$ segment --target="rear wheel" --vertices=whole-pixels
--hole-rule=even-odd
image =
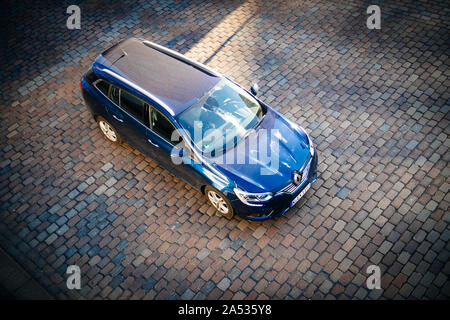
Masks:
[[[120,135],[117,132],[104,118],[99,116],[96,120],[101,131],[104,136],[110,141],[114,143],[118,143],[118,145],[121,141]]]
[[[230,202],[221,192],[214,188],[209,186],[205,187],[205,194],[208,201],[220,214],[221,215],[229,219],[230,219],[234,216],[234,211]]]

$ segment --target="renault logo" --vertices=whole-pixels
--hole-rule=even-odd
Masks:
[[[294,171],[293,174],[293,183],[298,186],[301,182],[301,174],[296,171]]]

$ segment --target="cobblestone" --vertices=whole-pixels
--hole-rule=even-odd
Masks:
[[[0,61],[2,78],[0,142],[0,244],[30,275],[58,299],[98,298],[123,299],[132,296],[140,299],[285,298],[298,299],[332,297],[339,299],[449,298],[449,264],[450,136],[448,11],[444,2],[431,1],[419,6],[409,1],[382,2],[382,30],[366,29],[366,2],[280,1],[183,2],[129,1],[99,5],[81,0],[82,23],[80,31],[65,28],[65,9],[70,3],[53,6],[27,0],[8,9],[5,23],[4,58]],[[250,223],[237,217],[229,221],[216,216],[202,195],[128,145],[113,145],[104,140],[84,105],[79,88],[80,77],[100,52],[118,41],[131,36],[144,38],[179,51],[217,70],[247,87],[258,81],[261,99],[309,131],[319,155],[318,179],[303,201],[277,220]],[[383,290],[369,291],[365,286],[366,268],[374,263],[381,265]],[[68,291],[65,284],[67,265],[80,265],[84,287],[79,291]]]

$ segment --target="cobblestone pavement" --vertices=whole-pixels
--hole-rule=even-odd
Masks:
[[[30,1],[18,4],[11,0],[2,14],[0,161],[0,240],[1,246],[56,298],[161,299],[266,298],[293,299],[319,298],[360,299],[450,298],[449,159],[450,132],[449,75],[449,6],[443,1],[394,1],[310,1],[150,2],[75,1],[81,6],[81,30],[66,29],[67,3],[52,4]],[[110,145],[101,135],[82,100],[78,81],[99,52],[121,39],[133,36],[142,37],[174,49],[215,69],[248,87],[257,80],[263,100],[310,131],[320,156],[318,181],[302,201],[280,219],[252,223],[238,218],[229,221],[216,216],[201,195],[131,147]],[[70,292],[66,287],[66,268],[73,263],[82,267],[82,290]],[[382,9],[381,31],[366,29],[367,5],[377,3]],[[382,268],[382,290],[368,290],[366,268],[374,263]]]

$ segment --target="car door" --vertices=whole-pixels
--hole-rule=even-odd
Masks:
[[[153,106],[150,106],[150,129],[148,137],[149,141],[157,148],[156,153],[156,160],[164,167],[194,187],[198,189],[205,183],[203,177],[199,174],[195,168],[196,166],[189,163],[190,161],[183,162],[180,164],[175,164],[172,159],[172,155],[174,146],[179,146],[182,142],[181,138],[175,141],[172,141],[172,133],[177,129],[169,119]],[[192,156],[188,153],[183,156],[189,158]]]
[[[148,104],[128,91],[111,84],[110,94],[109,95],[114,104],[109,110],[112,116],[113,125],[125,141],[149,157],[154,158],[155,156],[155,146],[148,142],[147,136],[149,131],[148,124]]]

